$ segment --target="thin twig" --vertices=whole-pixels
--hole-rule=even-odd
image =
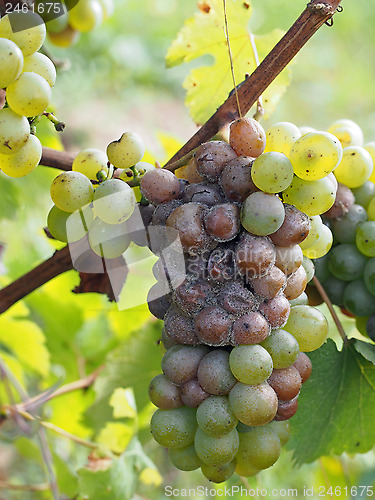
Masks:
[[[260,121],[260,120],[264,114],[265,111],[263,107],[263,102],[262,95],[260,95],[257,100],[257,108],[255,113],[253,117],[255,120]],[[250,40],[256,65],[258,67],[260,63],[257,49],[254,36],[253,33],[250,33]]]
[[[14,484],[1,480],[0,481],[0,490],[4,489],[5,490],[17,491],[34,492],[40,492],[47,491],[49,490],[49,486],[47,483],[31,485],[24,485]]]
[[[172,163],[168,163],[167,165],[162,168],[172,171],[178,170],[176,169],[186,166],[188,162],[192,159],[195,153],[197,148],[195,148],[178,160]]]
[[[226,7],[226,0],[223,0],[224,19],[225,23],[225,33],[228,49],[229,58],[233,84],[237,103],[237,107],[238,113],[240,118],[242,118],[241,109],[236,82],[234,70],[233,60],[231,48],[230,43],[229,34],[228,23]]]
[[[314,276],[313,281],[316,287],[322,298],[326,304],[329,310],[333,320],[335,323],[340,335],[341,336],[344,343],[347,343],[348,341],[345,331],[338,317],[328,296],[320,282],[317,278],[318,277]]]

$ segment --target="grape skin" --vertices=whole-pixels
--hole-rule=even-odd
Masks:
[[[66,212],[73,212],[90,203],[93,199],[94,192],[91,182],[82,174],[77,172],[69,171],[61,174],[55,178],[51,185],[51,198],[57,207]]]
[[[31,117],[39,115],[45,111],[51,100],[51,88],[47,81],[41,76],[33,72],[24,72],[16,81],[8,86],[7,91],[7,100],[11,109],[20,115]]]
[[[282,202],[276,195],[260,192],[256,192],[249,195],[243,203],[241,211],[241,222],[244,228],[249,232],[258,236],[266,236],[278,230],[281,226],[285,217],[285,210]]]
[[[290,313],[288,321],[285,326],[285,330],[293,335],[298,342],[300,350],[303,352],[309,352],[318,349],[326,340],[328,332],[328,322],[324,315],[318,310],[312,307],[301,305],[292,307]]]
[[[91,149],[86,149],[79,152],[73,161],[72,170],[81,173],[87,177],[91,180],[97,180],[97,173],[103,170],[107,175],[109,170],[107,163],[108,162],[106,154],[102,151],[94,148],[89,148]]]
[[[97,0],[80,0],[69,12],[69,23],[72,28],[84,33],[90,32],[100,25],[103,19],[103,9],[101,3]]]
[[[230,145],[239,156],[249,156],[255,158],[261,155],[265,149],[266,141],[266,135],[264,130],[260,123],[254,119],[250,118],[241,118],[231,123],[229,141]]]
[[[75,212],[71,213],[62,211],[58,207],[54,205],[49,212],[47,219],[47,226],[52,236],[56,239],[67,243],[71,243],[77,241],[87,234],[88,229],[91,227],[94,219],[93,211],[91,207],[87,206]]]
[[[24,59],[23,72],[33,72],[39,75],[45,79],[52,88],[55,85],[56,79],[56,69],[52,61],[45,55],[41,53],[37,52],[29,56]]]
[[[290,161],[284,154],[273,151],[269,151],[256,158],[252,166],[251,172],[252,180],[257,187],[264,192],[269,193],[278,193],[286,189],[291,184],[293,177],[293,167]]]
[[[1,18],[0,25],[0,38],[6,38],[12,40],[20,48],[23,53],[24,57],[31,55],[41,48],[46,36],[46,28],[43,20],[38,14],[30,10],[26,12],[13,12]],[[16,27],[14,33],[12,27],[12,26]],[[25,29],[26,25],[31,27]]]
[[[16,44],[10,40],[4,38],[0,38],[0,88],[4,88],[15,81],[20,75],[22,71],[24,60],[22,52]]]
[[[121,256],[126,250],[129,247],[130,241],[127,231],[126,223],[118,224],[107,224],[96,216],[89,230],[89,242],[91,247],[96,254],[102,258],[111,259]]]
[[[134,210],[136,203],[134,192],[129,185],[118,179],[110,179],[100,184],[96,189],[93,196],[93,204],[96,215],[102,220],[108,224],[119,224],[129,219]]]
[[[106,151],[109,161],[116,167],[125,169],[133,166],[141,160],[145,152],[145,147],[141,138],[135,132],[124,132],[119,140],[111,142],[108,146]],[[82,0],[78,3],[81,4]]]
[[[336,194],[332,183],[326,176],[318,180],[308,181],[295,176],[291,184],[283,193],[284,202],[294,205],[300,210],[310,216],[319,215],[330,209],[334,202]]]
[[[365,149],[359,146],[349,146],[343,149],[343,156],[341,161],[334,173],[337,181],[351,188],[355,188],[360,186],[366,182],[370,177],[373,170],[373,161],[369,152]]]
[[[0,154],[6,154],[8,155],[17,153],[25,145],[29,138],[30,134],[30,128],[29,123],[26,117],[17,114],[9,108],[4,108],[0,110]]]
[[[7,175],[11,177],[22,177],[27,175],[35,169],[39,163],[42,155],[42,146],[38,138],[34,135],[30,135],[30,136],[26,143],[19,151],[14,154],[0,154],[0,169]]]

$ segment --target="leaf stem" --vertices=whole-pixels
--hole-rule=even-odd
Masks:
[[[228,49],[229,58],[233,84],[236,98],[238,113],[240,118],[242,118],[241,109],[236,82],[234,70],[233,60],[231,48],[230,43],[229,34],[228,23],[226,5],[226,0],[223,0],[224,19],[225,25],[225,35],[227,43]]]
[[[257,100],[257,106],[256,111],[253,117],[255,120],[260,121],[260,120],[264,114],[265,111],[263,107],[263,102],[262,95],[260,95]],[[260,63],[257,48],[255,42],[255,38],[253,34],[254,33],[250,33],[250,40],[253,52],[256,65],[258,67]]]
[[[348,341],[348,337],[347,337],[344,329],[338,317],[328,296],[320,282],[317,278],[318,277],[314,276],[313,281],[317,289],[327,306],[329,310],[333,320],[335,323],[339,333],[345,345]]]

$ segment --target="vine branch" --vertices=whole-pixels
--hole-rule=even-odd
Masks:
[[[301,49],[317,30],[331,18],[342,0],[311,0],[306,8],[284,36],[276,45],[250,76],[239,85],[237,93],[243,115],[247,112],[265,90]],[[68,256],[69,250],[65,247],[39,266],[0,291],[0,314],[16,302],[54,277],[73,267]],[[178,161],[204,142],[210,139],[224,126],[239,117],[236,94],[232,93],[228,98],[207,121],[166,164],[164,168],[173,170],[181,166]],[[63,170],[71,170],[74,154],[43,148],[43,154],[40,164]]]

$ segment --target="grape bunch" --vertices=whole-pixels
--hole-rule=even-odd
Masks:
[[[133,132],[125,132],[120,139],[109,144],[106,152],[93,148],[80,151],[73,161],[72,170],[61,173],[53,181],[51,187],[51,197],[54,204],[48,215],[47,224],[49,231],[54,238],[62,242],[73,243],[87,236],[89,246],[98,256],[108,259],[117,258],[125,252],[130,243],[128,220],[132,215],[136,205],[136,198],[133,190],[125,181],[128,173],[139,176],[154,168],[151,164],[140,161],[144,154],[145,147],[140,137]],[[116,167],[117,178],[114,175],[114,167]]]
[[[2,97],[0,104],[0,170],[5,174],[11,177],[22,177],[34,170],[39,163],[42,153],[42,147],[39,139],[35,136],[31,127],[45,111],[51,100],[51,88],[55,84],[56,72],[54,65],[50,59],[38,51],[44,42],[46,34],[46,28],[40,17],[36,13],[28,12],[14,12],[3,17],[0,22],[0,86]],[[13,26],[21,26],[32,24],[32,27],[13,31]]]
[[[107,19],[113,14],[114,8],[113,0],[80,0],[71,8],[72,2],[68,0],[62,0],[61,3],[55,2],[59,6],[55,8],[59,15],[54,14],[47,9],[40,7],[44,14],[43,16],[46,23],[47,31],[49,40],[56,46],[65,48],[73,45],[79,40],[81,33],[87,33],[99,27],[103,21]],[[43,6],[44,0],[39,1]]]
[[[357,326],[361,333],[375,341],[375,190],[373,165],[375,158],[375,141],[363,145],[363,135],[359,125],[349,120],[341,120],[331,125],[330,130],[341,140],[343,147],[343,159],[334,172],[339,183],[335,203],[323,216],[323,223],[332,231],[334,244],[332,248],[328,254],[317,259],[315,263],[318,277],[332,302],[340,307],[344,313],[356,317]],[[309,289],[309,293],[313,294],[314,290]]]
[[[342,159],[342,146],[336,136],[325,132],[311,132],[302,136],[298,128],[287,122],[278,123],[265,132],[257,121],[245,117],[230,124],[230,142],[212,141],[199,146],[190,162],[179,171],[179,178],[166,169],[155,169],[145,174],[139,187],[147,205],[149,225],[145,242],[159,258],[153,270],[157,282],[150,290],[148,300],[150,310],[156,318],[164,320],[162,341],[166,351],[162,360],[162,373],[152,380],[149,387],[150,399],[157,408],[151,420],[151,434],[159,444],[168,448],[171,462],[181,470],[201,469],[203,474],[213,482],[226,481],[234,472],[249,477],[270,466],[276,461],[289,434],[288,420],[297,410],[299,390],[311,374],[311,362],[305,353],[319,348],[325,341],[328,331],[327,321],[320,311],[308,305],[304,289],[315,273],[312,261],[302,253],[302,243],[312,256],[326,254],[332,243],[332,235],[319,216],[330,209],[335,200],[337,184],[332,173]],[[179,264],[178,252],[183,253],[183,269]]]

